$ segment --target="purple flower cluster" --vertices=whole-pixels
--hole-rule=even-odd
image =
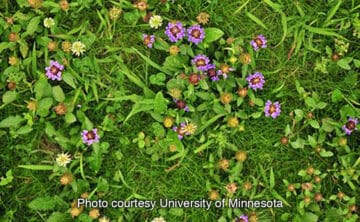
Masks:
[[[255,39],[250,42],[251,45],[255,51],[257,51],[261,48],[265,48],[268,46],[266,45],[267,41],[266,39],[263,35],[259,34],[261,35],[258,35]]]
[[[181,22],[169,22],[166,28],[165,33],[169,38],[171,42],[177,42],[179,40],[183,39],[185,35],[185,29],[182,24]]]
[[[45,68],[46,72],[46,76],[50,79],[52,80],[56,80],[60,81],[61,79],[63,69],[64,71],[64,66],[60,64],[59,63],[59,62],[51,60],[50,62],[50,66],[49,66]]]
[[[143,40],[144,46],[145,44],[148,48],[152,48],[153,44],[155,41],[155,37],[156,36],[152,35],[143,34]]]
[[[268,99],[265,105],[265,110],[264,108],[265,116],[267,117],[271,116],[274,119],[278,117],[280,115],[281,111],[281,106],[279,102],[277,101],[274,103],[273,103],[269,100]]]
[[[265,82],[263,74],[259,72],[255,72],[254,74],[247,77],[246,80],[248,81],[249,87],[250,88],[256,91],[258,89],[263,89],[263,86]]]
[[[346,124],[342,126],[342,128],[345,132],[348,135],[350,135],[354,130],[358,130],[357,129],[356,127],[358,123],[358,119],[356,118],[349,117],[347,122]]]
[[[183,121],[180,125],[180,127],[175,126],[171,128],[173,129],[173,131],[177,132],[179,140],[182,140],[184,136],[184,134],[181,129],[186,125]]]
[[[192,64],[196,66],[198,70],[203,71],[207,71],[208,69],[208,65],[210,61],[208,57],[202,54],[200,54],[196,56],[191,60]]]
[[[187,37],[189,42],[191,42],[197,45],[203,41],[205,37],[205,30],[199,25],[195,25],[191,26],[186,30],[181,22],[169,22],[166,28],[165,33],[169,38],[171,42],[176,42],[182,39],[186,36]]]
[[[244,214],[239,217],[235,219],[235,222],[249,222],[248,216],[247,216]]]
[[[96,142],[99,142],[100,137],[99,136],[97,132],[97,128],[94,128],[94,129],[87,131],[89,130],[83,130],[81,134],[83,142],[84,143],[88,145],[90,145]]]
[[[202,42],[205,37],[205,32],[203,28],[202,29],[200,25],[193,25],[187,29],[187,33],[188,41],[191,42],[192,42],[197,45]]]

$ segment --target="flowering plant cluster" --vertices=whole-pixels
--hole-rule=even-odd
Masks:
[[[358,220],[360,163],[359,144],[360,92],[358,88],[360,60],[357,54],[360,32],[360,18],[354,1],[346,6],[342,1],[325,2],[328,12],[307,13],[313,8],[304,1],[293,3],[266,1],[261,4],[248,0],[236,9],[231,9],[238,3],[230,1],[132,0],[117,1],[19,0],[15,1],[3,1],[4,7],[0,9],[0,70],[0,129],[3,165],[0,177],[0,207],[0,221],[22,221],[30,215],[29,221],[148,221],[155,222],[178,221],[217,221],[224,222],[291,221],[298,222],[339,221],[354,222]],[[159,199],[207,199],[214,201],[242,199],[247,200],[280,200],[283,208],[266,209],[235,207],[213,208],[209,210],[173,208],[136,209],[123,207],[102,207],[99,201]],[[90,207],[76,204],[79,197],[91,201]],[[281,25],[268,19],[276,14],[281,20]],[[267,16],[257,16],[260,7]]]

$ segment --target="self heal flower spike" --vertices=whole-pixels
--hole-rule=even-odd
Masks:
[[[350,117],[349,116],[348,121],[342,128],[345,132],[348,136],[349,135],[355,130],[357,130],[356,125],[357,127],[358,121],[358,120],[359,119]]]
[[[248,216],[247,216],[243,214],[244,215],[239,216],[241,217],[236,218],[235,222],[249,222]]]
[[[171,128],[173,129],[173,131],[177,132],[178,136],[178,139],[181,140],[182,140],[184,136],[184,131],[183,133],[182,129],[185,125],[185,124],[183,121],[180,125],[180,127],[175,126]]]
[[[263,74],[259,72],[255,72],[254,74],[247,77],[246,80],[247,80],[249,84],[249,88],[250,88],[256,91],[258,89],[263,89],[263,86],[265,82]]]
[[[54,80],[61,80],[62,71],[64,70],[64,66],[60,64],[59,63],[59,62],[51,60],[50,62],[50,66],[49,66],[45,68],[46,72],[46,75],[49,79]]]
[[[179,40],[183,39],[185,35],[185,29],[182,24],[181,22],[169,22],[166,28],[165,33],[169,38],[171,42],[177,42]]]
[[[268,99],[265,105],[265,110],[264,108],[265,116],[268,117],[270,116],[274,119],[280,115],[281,111],[281,106],[278,101],[274,103],[273,103],[269,100]]]
[[[209,68],[208,65],[210,61],[208,57],[202,54],[200,54],[196,56],[191,60],[192,64],[196,66],[198,70],[202,71],[206,71]]]
[[[268,46],[266,45],[267,41],[266,39],[262,34],[258,35],[255,39],[250,42],[250,43],[255,51],[257,51],[261,48],[265,48]]]
[[[191,42],[192,42],[197,45],[202,42],[205,37],[205,32],[203,28],[199,25],[193,25],[187,29],[187,33],[188,41]]]
[[[213,64],[209,64],[207,65],[207,69],[206,73],[212,81],[219,81],[220,79],[218,74],[216,70],[216,66]]]
[[[143,40],[144,46],[145,44],[148,48],[152,48],[153,44],[155,41],[155,37],[156,36],[152,35],[143,34]]]
[[[97,133],[97,128],[94,128],[94,129],[87,131],[89,130],[83,130],[81,134],[83,142],[84,143],[88,145],[90,145],[96,142],[99,142],[100,137],[99,136]]]

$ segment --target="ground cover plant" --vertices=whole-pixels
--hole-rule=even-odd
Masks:
[[[244,222],[289,221],[297,222],[338,221],[354,222],[359,220],[360,136],[359,132],[360,104],[359,72],[360,16],[360,3],[355,0],[302,1],[274,0],[205,1],[168,0],[126,1],[81,0],[77,1],[25,0],[2,0],[0,7],[0,91],[1,95],[0,114],[1,156],[0,189],[0,221],[150,221],[154,222],[191,221],[240,221]],[[250,206],[236,205],[236,200],[262,201]],[[163,205],[165,200],[178,201],[176,206]],[[93,201],[87,205],[78,205],[79,201]],[[115,200],[117,206],[109,206]]]

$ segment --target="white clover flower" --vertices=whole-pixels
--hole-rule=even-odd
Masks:
[[[99,222],[110,222],[110,220],[106,217],[105,216],[100,218],[99,217]]]
[[[149,20],[149,24],[151,28],[153,28],[158,29],[161,25],[162,27],[162,21],[163,21],[161,17],[162,16],[156,15],[152,16],[151,17]]]
[[[81,55],[85,52],[85,46],[82,42],[78,41],[77,41],[73,43],[71,47],[71,50],[73,54],[79,57]]]
[[[164,218],[162,217],[156,217],[158,218],[154,218],[151,222],[166,222]]]
[[[70,163],[71,162],[71,158],[69,154],[67,153],[60,153],[62,154],[58,154],[56,160],[56,161],[59,166],[66,167],[66,165]]]
[[[55,25],[54,19],[49,17],[47,18],[45,18],[43,22],[44,27],[49,28],[50,28]]]

